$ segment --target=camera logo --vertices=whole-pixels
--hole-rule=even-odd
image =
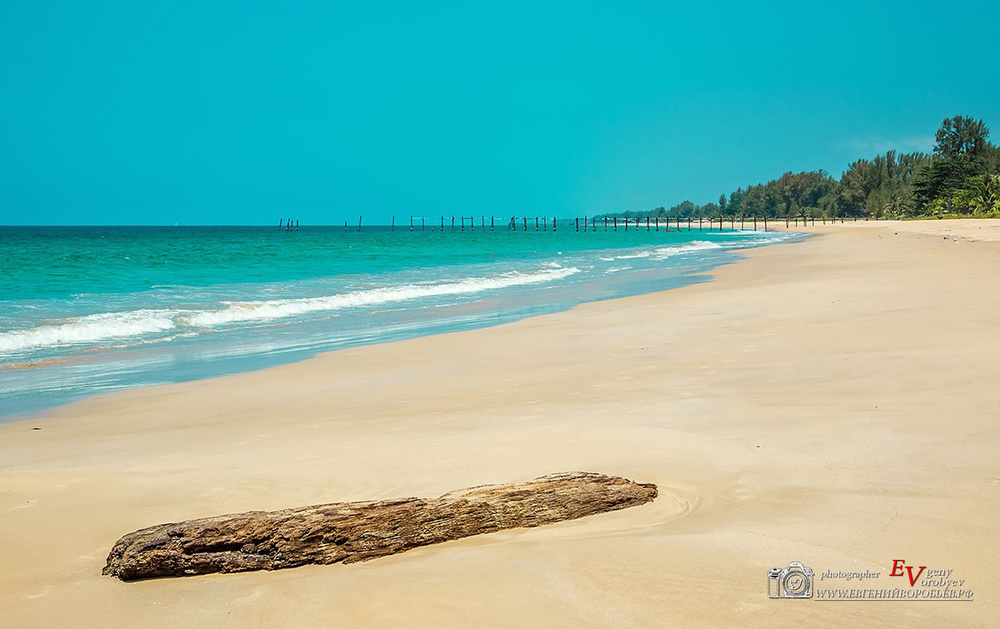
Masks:
[[[773,599],[786,598],[812,598],[813,592],[813,570],[798,562],[790,562],[785,569],[775,568],[768,570],[767,575],[768,597]]]

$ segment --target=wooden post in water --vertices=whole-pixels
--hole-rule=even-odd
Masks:
[[[655,231],[659,232],[659,218],[658,216],[654,218],[655,226]]]
[[[279,219],[279,231],[281,230],[284,222],[284,221],[283,217],[282,219]]]
[[[757,218],[755,214],[753,217],[753,231],[757,232]]]
[[[296,219],[296,224],[295,231],[299,231],[299,221],[300,220]]]
[[[461,231],[464,232],[464,216],[460,217],[461,221]]]
[[[359,215],[358,231],[360,232],[361,231],[362,221],[363,215]]]
[[[539,231],[539,219],[536,215],[535,219],[536,225],[536,231]]]
[[[765,214],[763,218],[763,223],[764,231],[766,232],[768,231],[767,224],[767,215]]]
[[[577,216],[575,219],[575,228],[576,232],[579,232],[579,219]]]
[[[584,232],[586,232],[588,228],[588,217],[589,216],[585,215],[584,226]]]
[[[703,225],[703,219],[700,215],[699,217],[699,231],[702,231]]]
[[[453,215],[451,218],[451,230],[454,231],[455,227],[455,218]]]
[[[557,221],[556,217],[553,217],[553,230],[555,233],[557,226]]]
[[[524,231],[527,231],[527,218],[526,215],[523,219]]]
[[[495,220],[493,216],[491,216],[491,231],[495,230],[494,229],[494,220]]]
[[[614,224],[614,231],[617,231],[617,217],[615,217],[613,218]]]
[[[786,213],[786,228],[790,227],[789,226],[789,218]]]

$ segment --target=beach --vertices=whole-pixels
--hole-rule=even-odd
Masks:
[[[231,376],[143,388],[96,397],[0,427],[0,601],[6,627],[344,626],[616,626],[989,625],[1000,603],[992,572],[1000,554],[994,541],[1000,508],[1000,399],[996,392],[1000,320],[1000,220],[850,223],[802,228],[816,238],[746,251],[744,259],[712,271],[713,280],[673,290],[593,303],[493,327],[341,350],[289,365]],[[473,485],[516,482],[570,470],[601,472],[659,486],[659,496],[652,504],[534,529],[519,529],[448,542],[365,563],[127,583],[100,575],[108,550],[121,535],[154,524],[240,511],[277,509],[330,502],[434,495]],[[796,560],[815,569],[815,588],[911,588],[907,577],[889,576],[895,562],[946,570],[975,593],[971,600],[794,601],[767,598],[766,571]],[[880,573],[862,582],[822,577],[823,571]]]

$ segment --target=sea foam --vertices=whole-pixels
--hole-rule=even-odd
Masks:
[[[315,297],[257,301],[222,302],[223,308],[190,311],[148,309],[87,315],[60,323],[0,333],[0,354],[63,345],[91,343],[114,339],[149,336],[177,328],[206,328],[242,322],[263,321],[325,311],[380,305],[430,297],[473,294],[480,292],[556,281],[578,273],[580,269],[573,267],[566,268],[550,264],[545,269],[533,272],[510,272],[488,277],[471,277],[448,282],[388,286]]]
[[[212,326],[244,321],[263,320],[295,316],[312,312],[339,310],[345,308],[370,306],[430,297],[470,294],[484,291],[549,282],[564,278],[579,272],[576,267],[566,268],[559,267],[531,273],[512,272],[493,277],[463,279],[458,281],[433,284],[413,284],[375,288],[319,297],[230,303],[225,309],[198,313],[183,319],[186,324],[196,326]]]
[[[177,327],[174,318],[178,313],[170,310],[138,310],[128,312],[102,313],[84,316],[59,324],[45,325],[22,330],[17,330],[0,333],[0,352],[8,352],[59,345],[92,342],[162,332]]]

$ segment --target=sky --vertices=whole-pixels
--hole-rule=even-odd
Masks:
[[[1000,95],[995,38],[1000,4],[976,1],[953,5],[925,2],[752,3],[744,2],[339,2],[88,1],[4,0],[0,13],[0,224],[274,224],[286,216],[306,224],[339,224],[363,214],[368,225],[415,215],[574,216],[716,201],[720,194],[792,171],[823,169],[838,177],[851,161],[887,150],[931,150],[934,132],[946,116],[967,115],[983,119],[1000,142]]]

